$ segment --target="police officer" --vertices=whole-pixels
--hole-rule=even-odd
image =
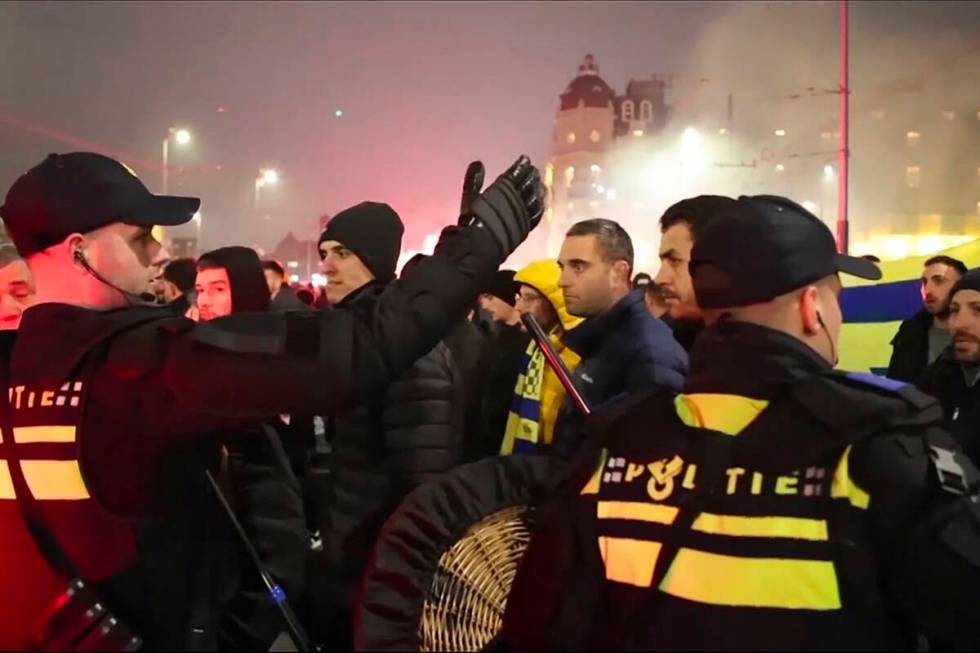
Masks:
[[[975,470],[940,426],[942,415],[937,403],[905,385],[866,375],[834,371],[841,322],[839,272],[876,280],[881,275],[873,263],[837,254],[831,233],[817,218],[784,197],[743,197],[695,243],[690,266],[697,299],[709,325],[693,348],[690,375],[682,395],[655,392],[600,420],[598,465],[591,459],[565,496],[544,512],[508,601],[504,636],[517,647],[730,650],[911,649],[920,631],[951,646],[977,648],[980,637],[974,614],[980,595],[980,527]]]
[[[3,428],[0,470],[0,530],[4,538],[0,563],[0,648],[38,647],[38,632],[53,642],[48,612],[58,601],[60,619],[78,596],[64,593],[69,576],[77,576],[152,649],[182,649],[202,639],[193,594],[200,585],[201,540],[216,524],[196,517],[204,469],[214,464],[217,448],[203,439],[207,434],[284,413],[332,415],[344,410],[359,397],[375,394],[440,340],[471,304],[485,281],[539,220],[541,206],[538,173],[524,156],[477,197],[459,226],[445,229],[435,253],[390,287],[367,324],[342,311],[237,314],[199,325],[164,308],[142,305],[162,252],[150,228],[187,222],[199,208],[198,199],[152,195],[130,170],[115,160],[89,152],[50,156],[14,182],[0,211],[10,235],[37,278],[38,304],[25,313],[9,364],[10,429]]]

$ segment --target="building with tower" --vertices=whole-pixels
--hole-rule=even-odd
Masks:
[[[585,56],[576,76],[561,93],[552,136],[551,156],[545,168],[545,183],[548,189],[547,230],[547,248],[550,255],[556,255],[567,228],[578,221],[598,216],[622,220],[633,206],[620,204],[613,182],[614,152],[643,139],[648,141],[658,136],[667,124],[668,110],[665,101],[666,82],[658,77],[642,80],[630,80],[624,94],[619,94],[602,79],[596,59],[590,54]]]

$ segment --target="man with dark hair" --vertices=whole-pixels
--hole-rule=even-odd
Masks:
[[[227,485],[231,490],[235,511],[267,569],[284,589],[295,607],[302,605],[305,591],[309,544],[302,485],[298,479],[303,477],[307,458],[314,445],[313,420],[292,415],[279,415],[214,433],[213,437],[224,444],[227,455]],[[196,280],[198,320],[209,321],[235,314],[269,311],[271,303],[259,256],[251,248],[231,246],[207,252],[198,259]],[[242,559],[242,580],[220,621],[219,640],[225,649],[268,649],[282,629],[281,618],[265,592],[262,581],[250,561]]]
[[[964,275],[954,286],[950,293],[950,329],[952,333],[953,343],[929,368],[918,385],[925,392],[939,399],[943,406],[946,420],[945,425],[975,463],[980,464],[980,382],[980,269],[975,269]]]
[[[649,313],[645,307],[643,290],[632,290],[630,281],[633,263],[633,246],[629,235],[618,223],[603,219],[592,219],[575,224],[568,232],[561,248],[558,261],[561,271],[559,283],[568,313],[573,316],[585,318],[585,322],[567,333],[565,343],[583,359],[573,374],[573,380],[589,404],[596,408],[628,395],[649,391],[658,385],[677,390],[682,386],[687,373],[687,355],[674,339],[668,327]],[[552,450],[561,457],[571,456],[577,448],[581,420],[574,405],[566,401],[561,412]]]
[[[19,326],[23,312],[32,305],[36,294],[33,277],[26,263],[21,257],[14,246],[10,244],[2,244],[0,248],[0,330],[7,331],[15,331]]]
[[[941,254],[925,261],[921,282],[921,293],[923,300],[923,307],[919,312],[902,323],[892,342],[893,350],[887,373],[888,378],[914,383],[919,381],[926,370],[952,342],[949,324],[949,293],[953,285],[968,271],[962,261]]]
[[[322,625],[332,647],[346,649],[352,646],[352,607],[358,583],[378,531],[406,494],[422,483],[437,479],[461,462],[465,413],[465,391],[461,374],[444,340],[391,382],[385,393],[365,399],[348,415],[327,420],[326,430],[332,449],[329,456],[329,488],[315,500],[323,551],[316,565],[317,580],[314,584],[315,620]],[[368,321],[381,306],[381,300],[394,279],[404,228],[401,219],[388,204],[365,202],[335,214],[320,237],[322,269],[328,280],[327,290],[336,308],[348,310]],[[416,258],[408,270],[425,260]]]
[[[176,314],[183,315],[195,304],[195,281],[197,273],[197,268],[195,260],[191,258],[171,259],[165,266],[160,276],[161,294],[160,299],[171,307]]]
[[[286,281],[286,272],[280,262],[271,259],[262,261],[262,267],[271,297],[271,305],[274,310],[305,309],[310,306],[300,300],[298,296],[292,289]]]
[[[688,267],[691,251],[701,233],[722,214],[734,204],[734,200],[728,197],[713,195],[703,195],[679,201],[666,209],[659,222],[662,235],[659,255],[661,266],[654,280],[661,287],[669,315],[668,323],[671,327],[675,337],[688,352],[691,348],[695,338],[703,327],[703,320],[695,297]]]

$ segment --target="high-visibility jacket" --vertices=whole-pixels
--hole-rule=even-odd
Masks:
[[[637,399],[611,415],[596,415],[596,446],[603,447],[599,463],[585,461],[570,478],[568,493],[537,513],[538,526],[508,599],[504,635],[508,642],[521,649],[763,650],[908,649],[921,631],[945,644],[975,648],[980,644],[980,630],[969,616],[980,596],[980,475],[941,427],[941,411],[934,400],[890,380],[830,371],[813,352],[791,337],[755,325],[731,324],[704,331],[692,357],[692,380],[682,396],[661,392]]]

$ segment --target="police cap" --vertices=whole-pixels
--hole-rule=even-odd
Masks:
[[[881,279],[881,271],[870,261],[837,253],[833,234],[818,218],[796,203],[779,195],[740,196],[717,220],[711,223],[695,242],[689,264],[698,305],[702,308],[729,308],[763,303],[836,273],[842,272],[870,280]]]
[[[188,222],[201,206],[198,198],[153,195],[129,168],[114,159],[95,153],[79,152],[65,154],[51,154],[42,162],[19,177],[9,190],[0,212],[10,236],[22,256],[28,256],[61,242],[73,233],[85,233],[116,222],[151,227],[157,225],[172,226]]]

